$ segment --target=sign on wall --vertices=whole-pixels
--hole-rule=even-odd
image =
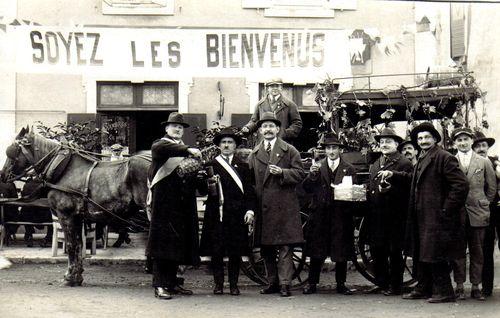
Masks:
[[[276,75],[284,77],[288,75],[296,77],[298,71],[305,81],[328,75],[338,77],[351,75],[348,36],[348,32],[341,30],[244,29],[162,29],[140,28],[104,28],[78,27],[72,28],[33,26],[11,26],[8,30],[15,70],[19,72],[68,73],[121,73],[134,72],[160,75],[164,74],[186,76],[236,76],[261,78]]]

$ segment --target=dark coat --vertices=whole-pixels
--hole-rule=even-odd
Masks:
[[[324,258],[329,256],[333,261],[346,261],[351,259],[354,255],[354,225],[352,211],[350,207],[351,202],[334,201],[333,193],[334,189],[331,187],[331,183],[336,184],[340,184],[344,176],[351,176],[355,174],[355,168],[350,164],[341,159],[335,173],[328,166],[327,158],[320,161],[320,170],[319,174],[310,173],[303,182],[303,187],[306,192],[314,194],[311,205],[311,211],[306,228],[306,247],[305,252],[307,256],[318,258]]]
[[[0,181],[0,196],[6,198],[17,198],[18,196],[17,191],[15,186],[13,182],[7,183]],[[19,216],[18,209],[16,206],[10,205],[4,205],[4,221],[7,221],[16,222],[19,220]]]
[[[439,262],[452,260],[462,257],[465,243],[465,211],[464,207],[469,188],[466,177],[459,167],[458,159],[438,146],[434,146],[424,156],[420,157],[413,174],[411,185],[407,231],[408,252],[414,257],[418,257],[421,262]]]
[[[152,212],[148,243],[146,254],[154,258],[172,261],[187,265],[195,265],[199,263],[198,244],[198,222],[196,197],[197,179],[193,177],[180,178],[175,171],[152,187]],[[152,143],[152,163],[149,173],[149,180],[152,180],[159,168],[171,157],[188,157],[188,145],[178,144],[161,139]]]
[[[245,213],[249,210],[255,211],[256,199],[252,179],[248,165],[235,155],[232,160],[231,164],[234,168],[239,176],[242,182],[244,194],[240,189],[234,180],[231,176],[218,161],[214,160],[209,164],[213,167],[214,175],[219,175],[222,187],[224,200],[223,207],[223,221],[220,223],[219,198],[219,193],[214,196],[209,194],[206,205],[203,224],[203,228],[200,245],[200,255],[209,256],[235,256],[248,255],[249,246],[248,231],[248,227],[244,222]]]
[[[303,234],[301,223],[299,200],[296,193],[295,188],[304,178],[304,172],[299,152],[291,145],[285,142],[278,137],[271,152],[270,157],[265,150],[262,142],[257,145],[249,156],[249,165],[255,177],[256,194],[258,199],[258,207],[256,213],[254,237],[254,245],[287,245],[299,243],[303,243]],[[278,166],[283,169],[283,175],[272,175],[269,171],[268,164],[273,164]]]
[[[281,128],[278,135],[281,138],[286,141],[291,141],[296,138],[297,138],[302,128],[302,120],[296,104],[281,94],[280,98],[275,102],[276,106],[274,113],[276,117],[281,123]],[[250,120],[246,125],[250,133],[251,133],[257,130],[257,123],[265,112],[273,112],[272,109],[268,94],[266,94],[257,104],[254,112]],[[259,135],[259,140],[263,138]]]
[[[38,207],[28,206],[22,206],[20,213],[20,219],[21,221],[37,223],[52,222],[52,216],[51,212],[49,208]],[[35,191],[40,187],[41,182],[33,179],[26,182],[21,193],[22,197],[31,195]],[[37,197],[46,197],[46,191],[42,190]]]
[[[381,166],[381,156],[370,168],[370,177],[367,197],[370,207],[365,223],[368,227],[368,238],[370,245],[385,247],[391,246],[397,249],[403,247],[404,235],[407,217],[408,205],[410,190],[411,177],[413,169],[412,163],[400,153],[397,152],[388,156],[387,161]],[[391,184],[391,188],[387,192],[381,193],[379,190],[380,178],[377,177],[377,173],[383,170],[388,170],[392,172],[393,176],[387,180]]]

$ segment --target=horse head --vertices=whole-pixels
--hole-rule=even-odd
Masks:
[[[23,127],[11,145],[7,147],[6,152],[7,158],[4,164],[2,178],[4,181],[14,176],[17,176],[23,173],[25,169],[34,163],[33,150],[33,145],[34,135],[28,127]]]

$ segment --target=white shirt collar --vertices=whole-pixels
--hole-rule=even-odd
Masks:
[[[277,139],[276,136],[273,140],[269,141],[265,139],[264,140],[264,149],[266,149],[268,143],[270,142],[271,144],[271,151],[274,147],[274,145]]]
[[[269,97],[269,101],[272,102],[273,102],[279,99],[281,95],[281,94],[276,95],[276,96],[270,94],[268,95]]]
[[[331,160],[331,159],[327,157],[327,162],[329,167],[333,170],[337,169],[340,161],[340,158],[334,159],[336,160]]]
[[[227,158],[227,161],[230,163],[228,164],[232,164],[233,159],[234,155],[234,154],[227,156],[226,156],[222,154],[220,155],[224,158],[223,159]]]
[[[467,151],[469,152],[463,152],[459,151],[458,153],[460,161],[463,165],[468,166],[471,160],[472,154],[472,150]]]

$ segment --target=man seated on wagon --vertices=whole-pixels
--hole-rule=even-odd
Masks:
[[[16,188],[13,182],[4,182],[5,178],[3,171],[0,170],[0,197],[7,198],[17,198],[18,196]],[[11,205],[5,205],[4,208],[3,222],[17,222],[19,219],[18,207]],[[8,225],[5,227],[6,231],[6,245],[9,245],[11,240],[13,239],[18,227],[17,225]]]
[[[52,222],[52,215],[50,209],[48,208],[29,206],[22,206],[20,213],[20,221],[24,222],[39,223],[48,223]],[[26,197],[33,195],[36,195],[37,198],[42,197],[46,197],[46,192],[40,188],[41,182],[35,178],[29,177],[22,189],[21,196]],[[25,230],[24,239],[27,247],[33,247],[33,235],[35,232],[35,227],[38,229],[42,229],[46,226],[24,225]],[[47,226],[47,233],[43,240],[41,241],[40,246],[44,247],[51,246],[53,230],[53,226]],[[35,191],[40,193],[34,194]],[[41,191],[45,192],[44,195]]]

